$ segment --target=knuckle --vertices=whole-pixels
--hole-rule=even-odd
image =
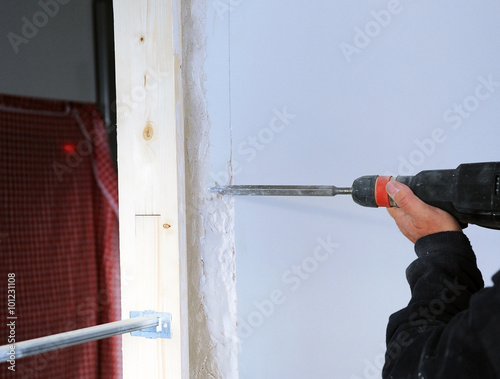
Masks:
[[[400,208],[404,208],[408,206],[410,203],[410,198],[405,194],[401,194],[395,200],[398,205]]]

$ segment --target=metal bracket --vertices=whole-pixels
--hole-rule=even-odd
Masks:
[[[155,316],[158,320],[158,324],[155,326],[147,328],[132,332],[131,333],[132,336],[140,336],[153,339],[160,338],[171,338],[171,314],[152,311],[130,311],[130,317],[131,319],[139,317],[148,316]]]

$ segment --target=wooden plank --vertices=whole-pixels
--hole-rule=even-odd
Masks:
[[[122,291],[122,318],[128,318],[131,310],[152,310],[172,313],[172,340],[149,340],[128,335],[123,336],[124,378],[189,378],[187,311],[187,288],[184,195],[184,154],[183,117],[180,66],[180,0],[114,0],[118,127],[118,160],[120,215],[120,236]]]

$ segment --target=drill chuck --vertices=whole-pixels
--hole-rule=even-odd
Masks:
[[[395,205],[388,195],[385,189],[386,184],[393,178],[390,176],[376,176],[372,175],[370,176],[362,176],[354,181],[352,187],[352,199],[358,204],[367,207],[389,207]]]

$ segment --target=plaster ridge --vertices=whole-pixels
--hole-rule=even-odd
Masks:
[[[206,40],[205,36],[206,0],[189,1],[182,0],[183,60],[183,76],[185,123],[186,161],[186,216],[188,247],[190,375],[195,378],[238,378],[238,353],[236,287],[236,270],[234,240],[234,200],[208,193],[210,165],[210,121],[206,104],[204,84],[205,77],[204,70]],[[229,153],[228,162],[229,177],[233,176],[231,158]]]

